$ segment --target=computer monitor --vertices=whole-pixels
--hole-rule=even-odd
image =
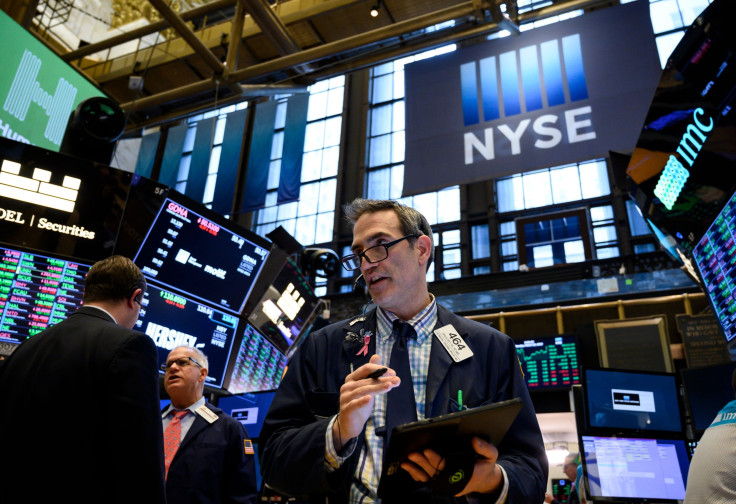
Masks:
[[[158,349],[159,364],[165,363],[168,353],[177,346],[190,346],[198,348],[208,357],[209,365],[205,385],[219,388],[223,387],[225,377],[239,322],[236,316],[203,304],[182,295],[160,287],[149,282],[147,291],[144,296],[139,318],[134,327],[152,338]]]
[[[210,211],[206,207],[170,190],[133,260],[147,277],[155,280],[167,288],[181,291],[190,296],[236,314],[240,313],[268,255],[271,245],[269,241]]]
[[[595,502],[650,502],[675,503],[684,499],[689,463],[685,441],[681,439],[620,437],[593,435],[581,435],[581,450],[586,486],[586,495]]]
[[[732,376],[736,366],[736,362],[723,365],[683,369],[681,375],[685,393],[685,403],[692,419],[693,427],[697,434],[701,434],[712,422],[717,414],[726,403],[735,399],[735,395],[732,385]]]
[[[227,390],[234,394],[272,390],[277,389],[287,362],[286,357],[279,351],[265,338],[249,324],[245,322],[242,339],[239,347],[231,362],[230,378],[226,385]]]
[[[550,478],[550,484],[552,492],[551,493],[554,498],[562,504],[566,504],[572,489],[572,481],[568,479]]]
[[[575,335],[559,335],[554,336],[521,340],[515,342],[518,357],[521,364],[525,382],[530,390],[562,388],[567,388],[580,383],[580,371]]]
[[[298,268],[290,258],[286,258],[281,264],[275,277],[271,279],[260,298],[254,295],[252,301],[259,300],[254,306],[249,299],[245,310],[248,315],[248,321],[251,326],[269,340],[276,349],[288,356],[295,350],[302,337],[306,335],[315,319],[320,301],[307,280]]]
[[[692,254],[696,267],[703,281],[703,289],[713,308],[716,317],[723,331],[726,341],[735,343],[734,338],[736,334],[736,300],[732,294],[736,286],[736,273],[733,268],[736,258],[733,253],[736,242],[734,238],[736,211],[736,193],[734,193],[697,243],[693,249]]]
[[[678,397],[678,389],[674,374],[603,369],[586,369],[584,372],[583,387],[585,391],[585,406],[587,427],[593,429],[606,429],[610,432],[657,432],[682,433],[682,420]]]
[[[274,390],[241,394],[220,397],[218,405],[222,410],[240,422],[245,428],[250,438],[255,439],[259,437],[260,431],[265,417],[275,394]]]
[[[91,265],[45,254],[40,254],[0,246],[0,342],[16,345],[64,319],[82,304],[85,277]]]

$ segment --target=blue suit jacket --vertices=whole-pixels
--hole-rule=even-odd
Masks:
[[[364,440],[361,434],[352,457],[337,471],[329,474],[324,467],[326,429],[331,417],[338,413],[340,388],[352,366],[356,369],[367,362],[375,350],[375,338],[371,340],[367,356],[355,356],[363,340],[349,334],[359,332],[362,327],[376,333],[376,313],[372,311],[366,315],[365,323],[352,319],[328,326],[312,334],[297,350],[280,385],[264,422],[259,440],[263,481],[276,490],[290,495],[305,496],[315,500],[328,495],[330,502],[346,502],[350,485]],[[540,430],[521,372],[514,344],[509,337],[488,326],[456,315],[439,305],[437,329],[451,323],[475,355],[456,364],[437,338],[433,337],[426,392],[427,418],[457,411],[457,390],[462,390],[465,404],[470,408],[518,397],[523,401],[522,409],[499,447],[499,463],[506,470],[509,480],[509,503],[543,502],[548,472],[547,460]],[[443,498],[434,495],[431,502],[453,502],[453,498]]]
[[[254,454],[244,454],[244,440],[249,438],[242,424],[213,405],[206,403],[207,407],[218,416],[218,420],[211,424],[198,415],[180,445],[170,465],[166,484],[167,504],[185,504],[255,503],[257,495]]]

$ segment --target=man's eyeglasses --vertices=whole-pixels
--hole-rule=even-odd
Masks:
[[[341,258],[342,265],[346,270],[351,271],[359,269],[361,265],[362,258],[365,258],[366,261],[372,264],[380,262],[388,258],[389,248],[399,243],[404,240],[411,238],[418,238],[417,234],[411,234],[390,242],[383,244],[376,245],[367,249],[360,253],[347,255]]]
[[[161,365],[161,370],[167,371],[175,364],[180,368],[186,367],[186,366],[190,365],[190,361],[200,368],[202,367],[194,358],[190,357],[185,357],[178,359],[166,362],[167,363]]]

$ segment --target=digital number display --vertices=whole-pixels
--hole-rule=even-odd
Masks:
[[[283,371],[286,365],[286,357],[273,346],[260,334],[248,324],[246,324],[242,342],[235,361],[234,369],[228,389],[232,394],[270,390],[278,388]]]
[[[143,299],[141,312],[135,328],[152,338],[158,349],[159,364],[165,363],[168,353],[177,346],[190,346],[199,348],[209,359],[208,375],[205,384],[221,388],[239,319],[230,314],[212,308],[180,295],[150,284]]]
[[[19,343],[64,319],[81,305],[84,287],[84,280],[90,266],[85,264],[0,247],[0,312],[2,316],[0,323],[0,340],[15,343]]]
[[[704,289],[711,301],[717,318],[723,329],[727,341],[731,341],[736,334],[736,300],[733,295],[736,288],[736,193],[726,204],[703,236],[693,249],[693,258],[699,270],[704,283]]]
[[[166,286],[239,314],[268,254],[265,239],[263,244],[256,243],[257,237],[251,240],[233,232],[181,204],[167,198],[134,260],[146,276]]]
[[[529,388],[568,387],[580,383],[580,375],[576,344],[573,336],[566,336],[562,335],[549,338],[530,339],[516,344],[517,353],[522,366],[525,380]]]

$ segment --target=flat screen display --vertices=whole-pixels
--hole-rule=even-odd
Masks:
[[[0,247],[0,343],[18,344],[60,321],[64,319],[81,305],[84,291],[84,279],[91,265],[38,254]]]
[[[216,387],[222,387],[238,325],[239,319],[231,314],[213,308],[181,295],[149,283],[143,299],[139,318],[135,328],[152,338],[158,349],[159,364],[164,364],[169,352],[177,346],[190,346],[198,348],[208,357],[209,363],[208,375],[204,384]]]
[[[721,326],[727,341],[731,342],[736,334],[736,299],[733,294],[736,289],[736,193],[734,193],[694,248],[692,252],[694,261],[703,281],[703,289],[707,295],[713,307],[716,318]]]
[[[736,368],[736,362],[723,365],[707,367],[683,369],[681,373],[685,394],[686,403],[692,419],[695,430],[700,434],[709,427],[717,414],[728,402],[733,400],[735,395],[732,385],[732,379],[733,373]]]
[[[110,256],[117,237],[131,179],[131,173],[92,162],[0,138],[0,241],[8,245],[45,252],[50,254],[93,262]]]
[[[254,439],[258,438],[265,417],[276,391],[264,391],[264,392],[240,394],[231,396],[221,397],[218,402],[218,407],[237,420],[244,426],[249,436]]]
[[[684,500],[689,462],[685,441],[678,439],[627,438],[582,435],[583,460],[588,486],[587,494],[592,500],[599,501],[674,502]]]
[[[589,427],[622,430],[682,432],[682,424],[677,387],[674,374],[607,370],[586,369],[584,373],[584,383],[586,410]]]
[[[133,174],[130,188],[117,240],[114,247],[114,253],[132,258],[136,255],[142,244],[155,219],[158,215],[171,189],[165,185],[137,174]]]
[[[736,3],[727,1],[713,1],[694,21],[668,59],[626,172],[635,186],[629,190],[645,217],[677,240],[684,251],[689,252],[736,188],[736,176],[732,146],[736,138],[734,103],[736,96],[736,47],[731,20],[736,16]]]
[[[551,479],[550,481],[552,492],[552,496],[561,503],[567,503],[570,494],[572,489],[572,482],[568,479]]]
[[[270,245],[268,241],[202,207],[185,200],[180,196],[173,200],[174,192],[170,191],[134,260],[146,276],[170,288],[179,290],[191,296],[216,305],[231,312],[240,313],[267,256]]]
[[[246,323],[244,327],[243,337],[236,356],[227,390],[234,394],[271,390],[277,389],[288,359],[280,352],[254,328]]]
[[[580,374],[575,337],[570,335],[562,335],[550,337],[530,339],[515,342],[518,357],[522,367],[525,381],[529,389],[560,388],[568,388],[573,385],[580,384]]]
[[[271,342],[281,353],[288,354],[296,348],[296,344],[309,328],[315,317],[319,301],[308,282],[302,275],[291,259],[287,259],[281,270],[268,287],[258,303],[248,317],[248,322]]]
[[[0,52],[0,66],[5,72],[0,84],[0,135],[10,139],[39,146],[52,151],[58,151],[71,113],[84,100],[92,96],[107,96],[4,12],[0,11],[0,31],[3,35],[3,48]]]

